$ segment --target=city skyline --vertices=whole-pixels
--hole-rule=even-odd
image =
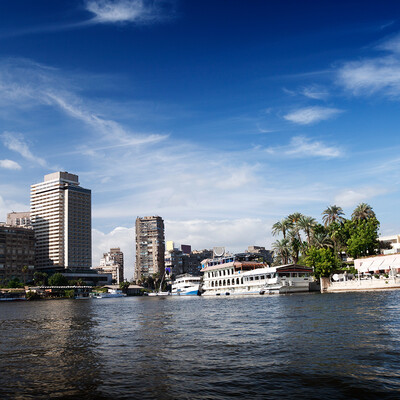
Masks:
[[[399,141],[400,43],[399,4],[395,1],[338,3],[330,0],[322,3],[287,1],[276,3],[261,1],[210,2],[123,0],[76,0],[66,3],[40,0],[33,2],[18,0],[2,2],[0,41],[0,220],[4,220],[10,211],[29,211],[29,186],[50,172],[67,171],[79,175],[83,187],[89,187],[93,194],[93,260],[98,260],[107,249],[117,246],[125,253],[126,277],[133,275],[135,224],[136,216],[159,215],[165,220],[166,240],[191,244],[195,250],[221,245],[233,252],[242,251],[249,245],[270,246],[275,239],[271,234],[271,225],[296,210],[321,221],[321,212],[332,203],[343,207],[347,218],[359,202],[370,203],[381,222],[381,235],[399,233],[400,216],[394,211],[398,200]]]

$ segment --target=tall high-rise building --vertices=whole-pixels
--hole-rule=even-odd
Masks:
[[[148,216],[144,217],[138,217],[136,220],[136,255],[135,276],[135,280],[140,280],[157,273],[161,275],[164,274],[164,256],[165,248],[164,227],[164,223],[162,218],[158,216]]]
[[[44,182],[31,185],[31,207],[30,216],[36,239],[36,268],[41,269],[49,268],[57,270],[68,269],[76,272],[89,269],[91,265],[91,191],[79,186],[78,176],[67,172],[57,172],[45,175]]]

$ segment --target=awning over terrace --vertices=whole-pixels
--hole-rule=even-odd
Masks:
[[[392,255],[376,256],[367,258],[359,259],[354,260],[354,265],[357,270],[361,273],[372,272],[384,270],[396,269],[400,269],[400,254],[394,254]]]

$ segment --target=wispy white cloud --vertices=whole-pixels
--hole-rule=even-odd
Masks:
[[[301,108],[285,115],[284,114],[284,119],[297,124],[303,125],[307,125],[330,119],[343,111],[335,108],[322,107],[316,106],[309,107]]]
[[[343,154],[343,150],[336,146],[330,146],[320,141],[313,141],[309,138],[302,136],[296,136],[291,139],[290,144],[286,146],[270,147],[265,150],[270,154],[275,154],[298,158],[303,157],[311,157],[334,158],[341,157]]]
[[[374,186],[373,187],[365,186],[367,187],[362,187],[351,189],[346,189],[340,192],[335,196],[334,200],[335,204],[337,204],[343,207],[351,207],[356,205],[362,202],[369,201],[373,198],[377,196],[387,194],[388,190],[382,187],[378,187]]]
[[[121,23],[128,22],[133,23],[154,21],[163,17],[162,10],[160,6],[160,2],[144,0],[88,0],[86,3],[86,9],[95,16],[90,21],[90,23],[105,23],[109,24],[114,23]]]
[[[312,99],[319,100],[323,100],[329,97],[329,93],[326,89],[321,86],[317,85],[313,85],[302,88],[301,93],[305,96]]]
[[[387,54],[361,60],[346,62],[337,70],[337,83],[345,89],[355,95],[371,95],[376,93],[380,93],[392,97],[398,97],[400,94],[400,35],[398,35],[382,42],[376,49],[386,52]]]
[[[8,169],[13,170],[20,170],[21,168],[20,164],[12,160],[6,159],[2,160],[0,160],[0,168]]]
[[[74,22],[58,23],[39,26],[33,26],[1,33],[0,39],[43,33],[47,33],[79,29],[99,24],[121,24],[125,23],[146,24],[168,19],[173,13],[173,4],[174,0],[87,0],[84,2],[85,10],[92,14],[92,18],[79,20]]]
[[[392,56],[388,56],[382,58],[351,62],[344,64],[338,71],[338,83],[354,95],[371,95],[378,92],[391,96],[398,96],[400,93],[400,60]]]
[[[4,145],[9,149],[18,153],[23,157],[28,160],[38,164],[43,167],[48,167],[46,161],[42,158],[34,155],[27,144],[23,135],[19,133],[5,131],[0,136],[2,140]]]
[[[0,222],[2,222],[6,221],[6,217],[7,213],[9,213],[13,211],[25,211],[29,210],[29,206],[4,197],[4,196],[0,195]]]
[[[149,134],[140,134],[129,130],[116,121],[99,115],[96,111],[91,109],[77,93],[76,84],[72,79],[66,77],[56,69],[23,59],[8,59],[0,62],[0,106],[8,107],[12,104],[18,107],[25,108],[43,106],[56,107],[71,118],[81,121],[93,129],[97,136],[97,147],[91,146],[91,152],[96,151],[96,147],[103,149],[122,146],[137,146],[145,143],[155,143],[166,139],[169,135]],[[18,147],[20,153],[26,158],[35,159],[29,152],[26,144],[16,143],[21,139],[9,137],[7,140],[10,146]],[[36,156],[36,160],[40,165],[45,166],[44,160],[39,160]]]

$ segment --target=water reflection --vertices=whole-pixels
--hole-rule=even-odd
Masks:
[[[134,298],[74,301],[53,301],[19,304],[0,304],[1,339],[0,362],[1,371],[7,371],[0,375],[0,398],[46,398],[50,396],[63,398],[222,399],[236,397],[257,399],[268,398],[390,398],[400,389],[398,369],[400,328],[400,292],[393,292],[320,295],[316,294],[238,298]]]
[[[92,317],[91,306],[90,302],[78,302],[70,300],[38,302],[33,304],[2,304],[0,309],[2,333],[1,338],[1,352],[0,365],[1,371],[7,371],[0,375],[0,386],[6,395],[18,398],[45,398],[50,393],[56,396],[78,396],[83,393],[95,393],[99,383],[98,378],[100,366],[94,350],[96,346],[96,338],[92,333],[93,328],[96,324]]]

